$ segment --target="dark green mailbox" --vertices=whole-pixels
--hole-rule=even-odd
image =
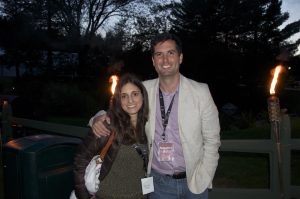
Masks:
[[[81,142],[81,139],[61,136],[41,134],[39,135],[29,136],[10,141],[4,147],[4,180],[5,198],[10,199],[68,199],[73,187],[73,160],[77,145]]]

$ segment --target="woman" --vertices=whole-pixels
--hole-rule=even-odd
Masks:
[[[114,134],[114,139],[106,155],[102,164],[99,178],[100,182],[99,189],[95,197],[101,199],[114,198],[143,198],[141,184],[141,178],[145,177],[145,172],[148,154],[143,152],[147,151],[146,138],[144,127],[148,117],[148,97],[147,92],[141,81],[131,74],[125,74],[120,79],[113,97],[107,114],[110,118],[110,125],[109,127]],[[94,134],[90,131],[79,147],[78,151],[75,157],[75,166],[74,170],[75,178],[75,193],[78,199],[86,199],[92,197],[87,190],[85,186],[84,179],[85,168],[93,157],[101,151],[109,137],[96,138]]]

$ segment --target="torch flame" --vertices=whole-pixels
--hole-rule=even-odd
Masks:
[[[112,75],[109,79],[109,83],[112,83],[111,87],[111,91],[112,95],[114,95],[116,86],[117,86],[118,79],[119,79],[117,75]]]
[[[270,88],[270,94],[273,95],[276,93],[275,90],[276,85],[278,80],[279,73],[281,72],[282,68],[282,67],[283,66],[280,65],[276,66],[273,77],[272,82]]]

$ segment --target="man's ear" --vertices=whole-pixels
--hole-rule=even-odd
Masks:
[[[183,53],[181,53],[180,56],[180,65],[182,63],[183,59]]]
[[[153,56],[151,57],[153,66],[154,66],[154,60]]]

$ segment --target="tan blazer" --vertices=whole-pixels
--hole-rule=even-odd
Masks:
[[[188,186],[191,192],[198,194],[203,192],[208,188],[212,188],[212,182],[218,163],[219,156],[218,151],[220,144],[220,128],[218,116],[218,111],[210,93],[208,86],[206,84],[197,82],[187,78],[181,75],[180,78],[178,110],[179,132],[182,145],[186,168]],[[143,82],[148,92],[150,112],[149,119],[146,125],[146,132],[150,149],[150,153],[148,169],[148,173],[150,172],[153,155],[153,150],[152,146],[154,138],[155,126],[156,99],[159,83],[159,79],[154,79]]]

